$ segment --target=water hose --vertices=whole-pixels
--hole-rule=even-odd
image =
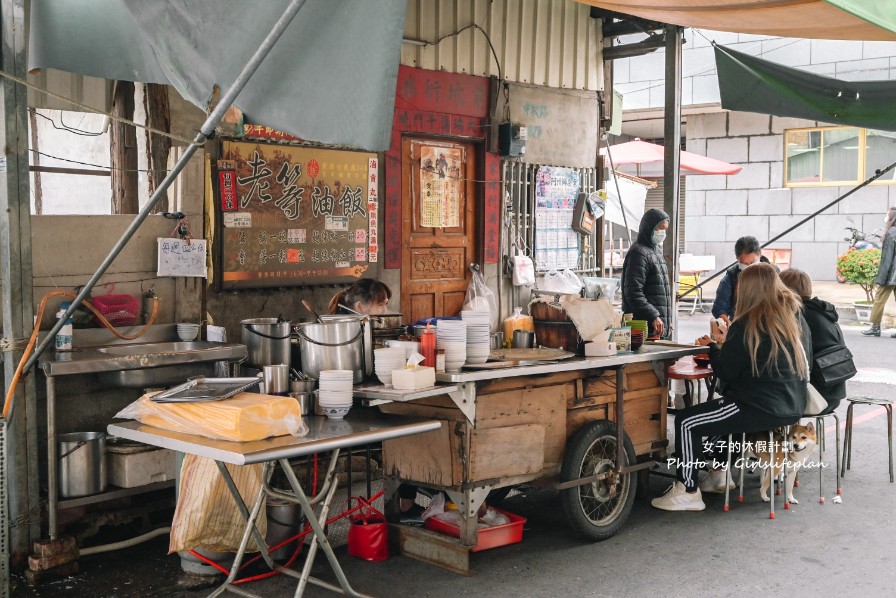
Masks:
[[[39,324],[42,320],[48,299],[60,296],[75,299],[76,295],[71,292],[63,290],[55,290],[46,294],[41,300],[35,320],[36,324],[10,383],[3,406],[2,418],[9,421],[9,415],[14,401],[15,391],[27,360],[35,345],[39,332]],[[149,320],[138,332],[132,335],[125,335],[117,331],[113,325],[88,301],[84,299],[83,304],[93,313],[103,326],[109,329],[118,338],[124,340],[134,340],[142,336],[154,322],[158,313],[158,297],[153,297],[153,307]]]
[[[130,539],[108,544],[79,549],[79,555],[84,556],[113,551],[131,547],[159,536],[170,533],[171,527],[163,527],[151,531],[147,533]]]

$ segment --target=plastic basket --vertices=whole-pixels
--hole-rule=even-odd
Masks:
[[[527,520],[523,517],[491,506],[494,510],[507,516],[510,522],[502,525],[478,529],[478,543],[471,549],[471,553],[520,542],[522,538],[523,528]],[[459,538],[461,529],[457,525],[441,520],[436,517],[428,517],[423,524],[426,529],[454,537]]]
[[[96,309],[114,326],[129,326],[136,323],[141,310],[141,303],[137,298],[130,295],[122,294],[106,295],[93,297],[91,301]],[[99,319],[95,317],[95,324],[102,325]]]

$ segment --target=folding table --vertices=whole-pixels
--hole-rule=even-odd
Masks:
[[[336,558],[323,529],[337,485],[335,471],[340,449],[437,430],[441,425],[439,421],[382,414],[374,411],[357,410],[342,420],[331,420],[317,415],[303,418],[310,430],[305,437],[281,436],[253,442],[239,442],[216,440],[196,435],[174,432],[136,422],[112,424],[107,427],[108,434],[164,448],[213,459],[247,523],[233,565],[225,582],[211,594],[210,598],[228,591],[245,596],[257,596],[233,584],[242,562],[250,537],[254,538],[264,560],[271,569],[299,579],[295,597],[303,594],[308,582],[351,596],[364,596],[352,588]],[[317,539],[310,547],[301,573],[274,563],[263,539],[255,524],[267,495],[299,504]],[[332,451],[321,489],[316,496],[307,497],[289,464],[289,459],[327,451]],[[250,510],[244,502],[224,464],[245,465],[264,463],[263,481]],[[309,575],[318,545],[322,548],[339,582],[339,587]],[[292,492],[279,491],[270,487],[269,482],[275,463],[279,463],[289,482]],[[320,514],[315,516],[313,505],[321,504]]]

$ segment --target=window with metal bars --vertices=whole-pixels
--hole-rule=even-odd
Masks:
[[[536,175],[539,168],[548,165],[530,164],[505,159],[502,164],[502,193],[504,200],[502,224],[504,228],[504,239],[503,254],[511,256],[519,252],[534,258],[535,230]],[[575,273],[589,275],[599,275],[601,266],[599,256],[600,226],[596,226],[593,234],[586,236],[579,235],[579,256]],[[598,170],[594,168],[573,168],[579,175],[579,191],[589,193],[598,189],[600,183]]]

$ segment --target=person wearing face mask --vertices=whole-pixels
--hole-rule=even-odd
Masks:
[[[669,224],[669,217],[664,211],[657,209],[650,209],[642,217],[636,242],[629,248],[624,261],[622,272],[622,312],[632,313],[635,320],[647,320],[650,324],[650,337],[669,338],[671,333],[669,325],[672,307],[670,283],[662,251],[663,244]]]
[[[745,236],[738,239],[735,244],[735,254],[737,263],[729,268],[719,284],[712,309],[713,318],[722,318],[726,323],[730,323],[736,308],[736,293],[739,274],[748,267],[760,262],[769,263],[768,259],[761,255],[761,249],[759,241],[754,236]]]
[[[888,211],[884,219],[883,239],[877,276],[875,280],[876,286],[874,294],[874,302],[870,318],[871,324],[869,329],[862,331],[862,335],[879,337],[881,333],[880,325],[882,321],[885,306],[887,301],[896,288],[896,206],[892,206]],[[896,339],[896,332],[890,336]]]

